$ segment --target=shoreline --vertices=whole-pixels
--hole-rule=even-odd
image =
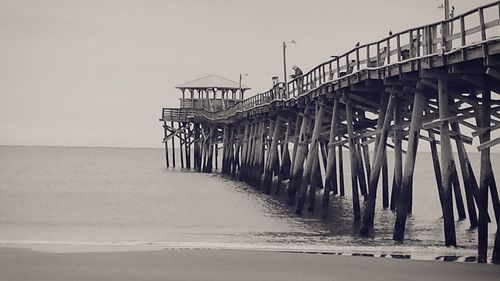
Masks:
[[[396,259],[369,258],[362,256],[346,256],[263,251],[223,250],[192,250],[185,249],[154,251],[108,252],[92,253],[49,253],[37,252],[25,249],[0,247],[0,279],[13,281],[20,280],[153,280],[285,280],[369,280],[373,281],[384,280],[473,280],[481,275],[481,281],[497,280],[500,276],[500,267],[485,264],[419,261]]]
[[[400,259],[416,261],[439,261],[465,263],[476,263],[476,249],[470,249],[443,247],[409,247],[405,245],[394,245],[390,247],[347,245],[277,244],[265,243],[233,243],[211,242],[185,242],[159,241],[149,242],[127,241],[116,242],[78,241],[0,241],[0,248],[20,249],[49,254],[67,254],[125,252],[177,250],[237,251],[248,251],[284,253],[310,254],[344,256],[357,256],[387,259]],[[492,264],[490,257],[487,264]],[[492,249],[488,249],[490,254]]]

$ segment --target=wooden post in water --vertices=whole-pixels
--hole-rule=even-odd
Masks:
[[[186,165],[185,165],[187,169],[190,169],[190,127],[189,129],[190,123],[185,122],[183,123],[184,133],[184,137],[185,147],[184,145],[185,151],[185,161]]]
[[[467,164],[469,161],[465,148],[463,141],[460,137],[456,137],[455,140],[461,171],[465,191],[467,208],[469,217],[470,224],[470,228],[472,229],[477,227],[478,220],[477,215],[474,199],[473,190],[474,188],[470,173]],[[453,132],[459,136],[460,134],[460,128],[458,123],[451,123],[451,128]]]
[[[194,133],[194,156],[195,168],[197,172],[201,171],[201,150],[202,152],[201,143],[201,139],[200,124],[196,123],[194,123],[194,129],[193,127]]]
[[[283,180],[287,180],[290,178],[290,174],[291,162],[289,151],[289,137],[291,133],[292,124],[291,123],[291,119],[293,118],[289,118],[286,131],[283,145],[283,149],[281,159],[281,163],[279,171],[278,176],[276,187],[274,193],[276,195],[280,194],[281,185]]]
[[[184,151],[184,144],[183,137],[185,137],[184,132],[184,128],[181,122],[177,122],[178,126],[179,135],[178,136],[180,148],[179,151],[180,152],[181,168],[184,169],[184,155],[183,157]]]
[[[481,150],[481,161],[480,178],[478,207],[479,211],[478,232],[478,263],[487,263],[488,234],[488,188],[491,181],[491,177],[493,176],[490,158],[490,147]],[[491,125],[491,114],[490,110],[491,106],[491,91],[487,88],[482,91],[482,101],[480,115],[480,123],[481,129],[488,129]],[[484,143],[490,140],[490,131],[486,130],[480,137],[480,142]]]
[[[276,116],[276,120],[272,134],[271,144],[269,149],[268,158],[269,160],[266,165],[264,172],[264,177],[262,183],[261,189],[267,194],[269,194],[271,190],[272,181],[273,177],[273,168],[277,165],[278,159],[278,155],[277,153],[279,136],[283,120],[280,116]]]
[[[296,158],[297,152],[299,145],[298,145],[302,126],[304,111],[305,113],[305,108],[301,113],[300,110],[299,108],[297,113],[295,126],[294,133],[293,142],[292,155],[290,173],[289,178],[291,182],[292,173],[293,171]],[[289,184],[289,189],[287,190],[290,190],[290,181]]]
[[[371,181],[370,180],[371,170],[371,165],[369,149],[369,144],[364,144],[365,140],[366,142],[367,140],[366,136],[361,138],[361,143],[362,153],[364,161],[366,174],[367,178],[367,182]]]
[[[361,218],[359,198],[358,188],[357,181],[357,174],[358,170],[357,166],[356,145],[354,135],[354,127],[353,112],[351,102],[348,93],[344,93],[343,98],[346,106],[346,110],[347,126],[349,147],[351,166],[351,186],[352,190],[353,210],[354,220],[358,222]]]
[[[241,140],[241,126],[238,126],[236,130],[235,143],[235,148],[233,162],[231,173],[234,177],[237,173],[240,166],[240,160]]]
[[[360,232],[360,234],[365,236],[369,234],[369,233],[373,227],[374,220],[375,208],[377,189],[380,173],[384,162],[384,157],[388,132],[393,115],[391,114],[393,110],[394,102],[394,98],[395,94],[391,94],[386,108],[386,112],[384,115],[384,119],[380,128],[376,128],[381,131],[378,138],[378,147],[376,147],[376,153],[374,158],[373,165],[370,177],[369,188],[369,192],[363,218],[363,223]]]
[[[431,151],[431,155],[433,163],[433,165],[436,181],[437,191],[438,189],[438,195],[442,212],[443,214],[444,212],[443,205],[443,190],[442,183],[441,166],[437,150],[437,142],[435,138],[435,134],[431,128],[429,131],[428,129],[429,142]]]
[[[413,105],[409,131],[408,147],[405,159],[405,163],[403,169],[403,179],[396,209],[396,219],[393,239],[400,242],[404,240],[405,225],[411,199],[411,192],[413,177],[415,163],[419,137],[422,124],[423,110],[426,99],[425,95],[418,89],[419,85],[417,85],[417,90],[414,95]]]
[[[235,158],[236,141],[237,129],[236,127],[232,126],[230,130],[229,149],[229,161],[227,173],[230,174],[231,174],[234,166]]]
[[[320,165],[320,160],[318,156],[316,157],[317,161],[313,162],[313,165],[311,171],[310,182],[310,186],[308,195],[308,199],[309,203],[308,208],[307,207],[308,212],[312,212],[315,210],[316,196],[316,191],[321,188],[322,188],[322,181]],[[317,154],[320,150],[318,145]]]
[[[211,173],[213,168],[213,167],[214,146],[213,141],[215,132],[214,134],[215,129],[213,125],[210,125],[209,127],[208,146],[208,150],[207,169],[207,173]]]
[[[307,132],[310,118],[308,116],[310,113],[310,107],[306,107],[303,112],[302,122],[301,123],[300,130],[296,139],[296,143],[295,144],[296,148],[294,152],[295,156],[294,162],[292,165],[292,171],[288,191],[288,199],[287,201],[289,205],[293,205],[295,203],[295,199],[297,191],[300,187],[302,178],[304,161],[307,151]]]
[[[402,144],[401,127],[403,120],[401,114],[399,97],[396,96],[394,102],[395,102],[394,107],[394,164],[394,180],[392,189],[391,193],[391,197],[390,210],[395,211],[400,193],[402,181],[402,172],[403,168],[402,157]]]
[[[445,238],[445,246],[456,246],[456,239],[453,208],[452,197],[452,184],[451,180],[452,174],[452,155],[451,142],[448,122],[442,122],[440,126],[441,154],[441,170],[443,194],[442,202],[443,206],[443,215]],[[449,103],[447,82],[442,79],[438,79],[438,86],[439,118],[443,120],[450,116],[449,115],[448,103]]]
[[[174,123],[175,122],[171,121],[172,135],[173,133],[172,140],[172,162],[174,169],[176,165],[175,152],[175,132]]]
[[[388,173],[387,152],[387,148],[385,144],[384,146],[384,151],[382,169],[382,205],[385,210],[389,207],[389,190]]]
[[[165,154],[166,167],[169,168],[169,160],[168,145],[168,141],[167,139],[168,133],[166,121],[163,121],[164,135]]]
[[[359,143],[361,140],[360,138],[356,138],[356,147],[355,145],[356,151],[356,155],[357,159],[356,163],[357,167],[357,173],[359,184],[361,194],[364,198],[364,201],[368,200],[367,199],[368,192],[367,183],[365,175],[365,173],[363,161],[361,148],[361,144]]]
[[[343,148],[342,145],[339,145],[338,148],[338,154],[339,180],[339,196],[344,197],[345,195],[344,173],[343,164],[343,151],[342,153]],[[341,138],[339,135],[338,140],[341,140]]]
[[[239,180],[245,181],[245,174],[247,170],[248,164],[247,166],[248,156],[248,152],[250,145],[250,141],[251,143],[250,137],[252,133],[252,130],[253,124],[249,123],[250,124],[246,124],[244,133],[243,138],[243,144],[241,156],[241,162],[239,171],[238,176]]]
[[[462,195],[461,193],[459,180],[455,162],[454,160],[453,153],[451,156],[451,180],[453,188],[453,192],[456,204],[457,211],[458,215],[458,220],[462,220],[466,219],[465,207],[464,206]]]
[[[310,147],[307,153],[307,157],[305,165],[305,169],[303,171],[300,185],[300,189],[298,193],[297,207],[295,212],[297,215],[301,215],[305,201],[308,187],[311,181],[311,174],[315,165],[317,165],[318,161],[318,151],[319,137],[321,132],[324,112],[324,108],[323,101],[319,101],[319,103],[316,107],[316,112],[314,122],[314,126],[312,135],[310,143]],[[312,185],[309,192],[315,192],[315,191]]]
[[[226,174],[228,170],[228,167],[227,169],[229,162],[228,160],[229,156],[228,157],[229,153],[228,145],[229,147],[228,133],[228,129],[227,125],[223,125],[223,139],[222,137],[223,142],[222,149],[223,147],[222,164],[222,168],[221,172],[222,174]]]
[[[245,181],[250,184],[251,182],[251,178],[254,167],[255,155],[256,144],[257,136],[260,126],[260,123],[256,122],[253,124],[253,128],[251,132],[250,140],[250,144],[248,152],[248,162],[245,174]]]
[[[338,116],[339,98],[335,96],[333,103],[332,115],[330,125],[331,125],[330,130],[329,140],[328,147],[328,155],[327,164],[325,170],[326,176],[325,185],[322,204],[323,210],[323,215],[325,218],[328,212],[330,197],[330,188],[333,188],[333,190],[336,190],[337,180],[336,174],[335,147],[336,132],[338,125]]]
[[[212,145],[215,153],[214,154],[214,158],[215,158],[213,162],[215,163],[215,170],[218,171],[218,159],[219,151],[218,142],[217,144],[216,142]]]
[[[257,143],[258,145],[256,152],[257,154],[254,178],[254,187],[259,188],[260,188],[261,185],[262,175],[264,167],[265,144],[266,122],[266,121],[262,121],[261,127],[259,132],[258,137],[259,138]]]

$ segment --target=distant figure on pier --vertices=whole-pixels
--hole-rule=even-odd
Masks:
[[[278,76],[273,76],[272,79],[273,87],[272,85],[271,98],[273,101],[276,97],[279,98],[280,96],[279,78]]]
[[[296,72],[290,76],[292,79],[296,79],[296,83],[298,92],[298,95],[301,95],[303,92],[303,73],[301,69],[295,65],[294,65],[292,69]]]

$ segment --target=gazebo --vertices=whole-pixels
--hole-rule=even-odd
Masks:
[[[244,99],[244,92],[250,88],[241,84],[241,76],[239,83],[215,74],[211,74],[177,86],[176,88],[181,90],[182,94],[182,98],[180,100],[180,108],[184,108],[203,109],[213,111],[223,110]]]

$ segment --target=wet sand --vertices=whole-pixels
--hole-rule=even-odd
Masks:
[[[483,280],[500,280],[500,266],[485,264],[400,260],[377,258],[278,252],[230,250],[201,250],[189,249],[146,251],[83,253],[50,253],[11,248],[0,248],[0,280],[141,280],[288,280],[368,280],[373,281],[386,280]]]

